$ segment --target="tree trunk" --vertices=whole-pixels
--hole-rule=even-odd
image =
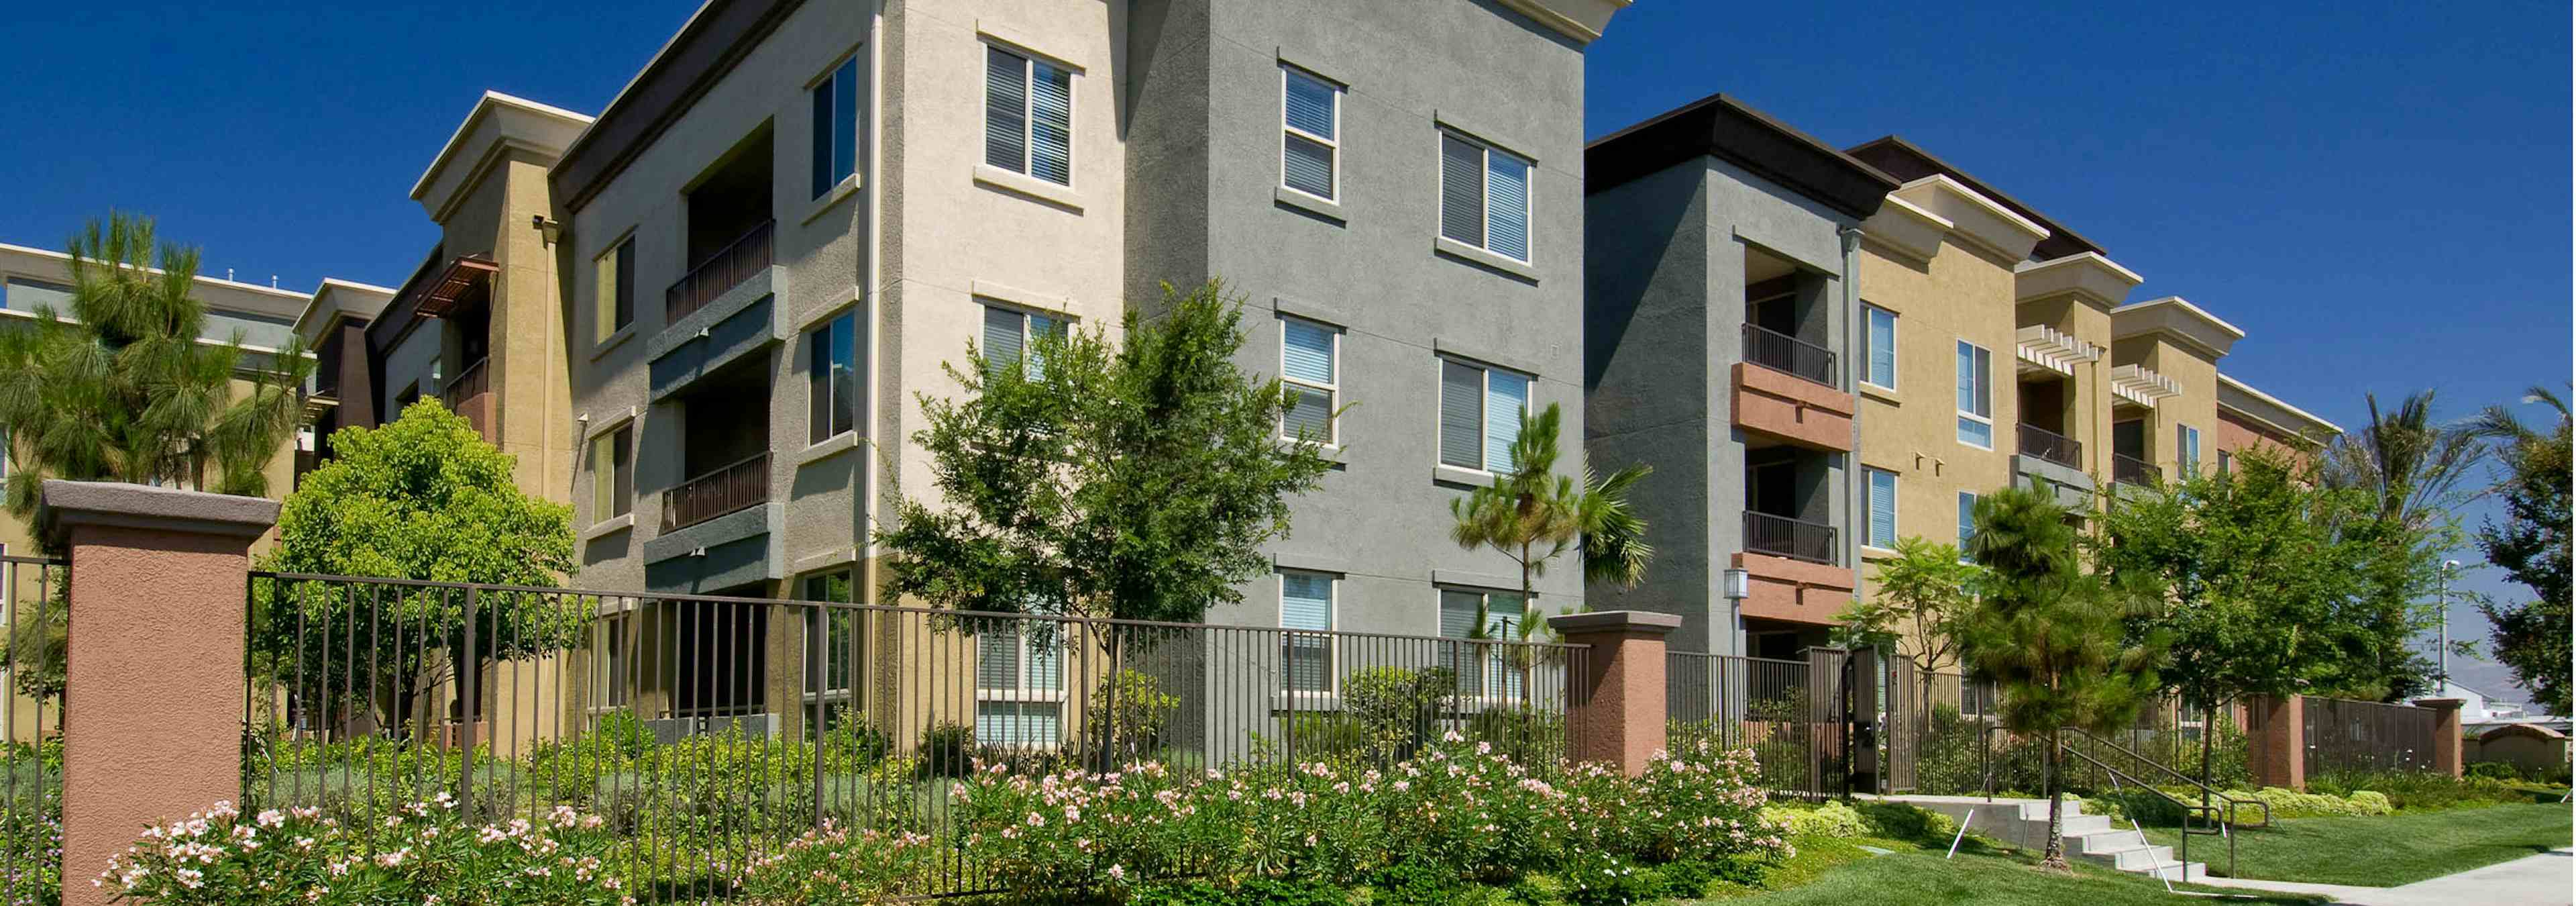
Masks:
[[[2203,718],[2199,780],[2203,786],[2201,806],[2204,815],[2214,817],[2211,798],[2212,762],[2212,745],[2223,700],[2203,705]]]
[[[2045,780],[2043,785],[2048,799],[2048,824],[2045,849],[2039,868],[2061,872],[2072,872],[2064,853],[2063,828],[2063,802],[2061,789],[2061,772],[2060,731],[2053,726],[2046,734]]]

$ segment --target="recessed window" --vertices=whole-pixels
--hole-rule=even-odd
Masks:
[[[1342,332],[1318,323],[1282,316],[1282,374],[1288,390],[1296,396],[1294,404],[1282,415],[1281,436],[1337,446],[1338,370],[1338,350]]]
[[[634,288],[634,238],[630,236],[600,255],[594,262],[594,299],[595,341],[604,341],[631,324],[635,315]]]
[[[811,113],[811,178],[810,197],[819,198],[856,172],[858,139],[859,77],[858,60],[854,57],[843,62],[826,78],[809,90]]]
[[[1529,616],[1519,594],[1443,588],[1440,592],[1440,636],[1451,639],[1472,639],[1489,642],[1515,642],[1521,640],[1523,625]],[[1500,699],[1517,699],[1525,684],[1524,669],[1511,656],[1514,650],[1484,645],[1444,644],[1439,665],[1455,672],[1462,694]]]
[[[1441,235],[1447,239],[1524,262],[1531,259],[1529,228],[1531,209],[1529,186],[1532,169],[1531,161],[1446,130],[1441,132]]]
[[[2232,456],[2230,451],[2220,450],[2216,456],[2218,474],[2222,476],[2228,476],[2232,474]]]
[[[856,429],[861,393],[857,358],[856,315],[854,311],[839,316],[806,334],[809,351],[809,443],[817,443]]]
[[[1970,562],[1974,561],[1969,552],[1971,543],[1975,535],[1975,518],[1974,511],[1979,495],[1961,491],[1958,495],[1958,514],[1957,543],[1961,562]]]
[[[1342,88],[1283,64],[1283,118],[1282,183],[1286,188],[1327,200],[1338,200],[1338,117]]]
[[[593,700],[601,707],[612,708],[622,707],[628,703],[630,686],[635,682],[631,674],[632,654],[625,615],[618,615],[597,620],[592,666],[595,695]]]
[[[630,514],[633,500],[633,424],[628,424],[593,439],[591,453],[593,493],[592,522],[600,522]]]
[[[1037,340],[1049,336],[1063,337],[1066,327],[1065,322],[1055,317],[988,305],[985,311],[982,352],[985,357],[988,374],[999,374],[1012,367],[1022,367],[1027,378],[1035,379],[1044,377],[1044,361]]]
[[[1532,379],[1528,376],[1445,358],[1441,360],[1440,454],[1443,465],[1499,473],[1513,470],[1512,448],[1522,416],[1528,409]]]
[[[1896,363],[1897,316],[1894,312],[1872,305],[1863,304],[1866,320],[1866,365],[1865,382],[1878,387],[1892,390],[1897,388]]]
[[[1893,549],[1897,533],[1897,500],[1898,476],[1891,471],[1869,467],[1865,467],[1868,514],[1867,534],[1864,541],[1867,546],[1884,549]]]
[[[833,726],[841,715],[847,714],[865,643],[865,634],[859,630],[864,612],[850,608],[806,607],[808,644],[821,644],[820,659],[807,656],[807,698],[825,709],[824,726]],[[799,585],[800,600],[835,603],[856,603],[857,582],[853,567],[844,567],[805,576]],[[812,736],[814,728],[808,725],[808,737]],[[809,690],[820,690],[819,697]]]
[[[1331,575],[1309,572],[1280,571],[1281,595],[1282,658],[1288,692],[1328,692],[1333,690],[1335,676],[1333,639],[1324,633],[1332,632],[1337,580]]]
[[[1960,443],[1984,449],[1993,449],[1992,397],[1993,393],[1991,352],[1961,339],[1956,345],[1957,439]]]
[[[2197,476],[2201,458],[2201,436],[2199,431],[2192,426],[2177,424],[2177,476],[2186,480]]]
[[[1071,178],[1072,73],[1060,67],[988,45],[986,72],[985,164],[1069,187]]]

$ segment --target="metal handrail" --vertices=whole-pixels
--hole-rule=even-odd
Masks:
[[[2228,823],[2232,826],[2248,826],[2234,819],[2235,809],[2245,805],[2256,806],[2262,813],[2262,823],[2250,826],[2259,827],[2271,827],[2272,815],[2268,803],[2258,799],[2244,799],[2232,796],[2202,781],[2190,777],[2154,759],[2146,757],[2113,741],[2107,740],[2079,728],[2069,727],[2067,731],[2126,754],[2139,763],[2148,765],[2179,782],[2201,790],[2206,797],[2228,801]]]
[[[769,498],[768,475],[769,453],[765,451],[691,477],[662,492],[661,531],[667,532],[704,522],[766,502]],[[730,490],[735,482],[758,485],[756,492],[747,486],[738,494],[723,493],[715,505],[700,508],[695,501],[698,496],[717,493],[721,489]],[[693,511],[684,514],[680,511],[685,508]]]
[[[1750,510],[1744,512],[1745,550],[1811,562],[1830,564],[1836,562],[1837,544],[1837,528],[1831,525]]]
[[[2153,485],[2161,483],[2161,468],[2144,460],[2114,452],[2112,459],[2114,482],[2119,483],[2141,485]]]
[[[2082,446],[2080,442],[2058,433],[2027,423],[2019,423],[2017,427],[2020,452],[2045,460],[2075,468],[2082,468]]]
[[[1831,348],[1748,323],[1743,325],[1743,350],[1746,361],[1830,387],[1838,386],[1835,376],[1837,355]]]
[[[666,289],[665,325],[677,322],[746,280],[757,270],[771,266],[774,259],[773,233],[775,221],[763,221],[706,258]]]
[[[2127,748],[2078,728],[2068,727],[2055,737],[2057,748],[2105,772],[2113,778],[2115,787],[2124,780],[2174,804],[2184,815],[2176,859],[2188,869],[2188,838],[2198,835],[2218,834],[2228,840],[2228,876],[2236,875],[2236,842],[2230,827],[2270,827],[2273,818],[2268,803],[2230,796]],[[2068,733],[2130,756],[2131,761],[2147,764],[2203,792],[2203,803],[2195,805],[2157,788],[2074,747]],[[1980,736],[1981,785],[1988,802],[1993,801],[1995,793],[1992,736],[2007,729],[1999,725],[1988,725]],[[2249,803],[2262,812],[2262,824],[2248,826],[2238,819],[2238,810]],[[2194,814],[2212,829],[2195,832],[2191,824]],[[2223,808],[2206,801],[2213,798],[2226,802]]]

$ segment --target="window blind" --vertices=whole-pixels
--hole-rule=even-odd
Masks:
[[[1290,320],[1284,322],[1283,370],[1288,377],[1313,383],[1329,385],[1334,382],[1334,331],[1310,322]]]
[[[1337,141],[1336,124],[1337,89],[1311,77],[1288,70],[1285,74],[1283,121],[1288,131],[1283,136],[1283,181],[1290,188],[1328,199],[1335,197],[1334,168],[1334,148],[1326,143]]]
[[[1332,627],[1333,578],[1323,575],[1304,573],[1282,573],[1281,627],[1285,629],[1328,632]],[[1330,688],[1330,638],[1315,636],[1284,636],[1283,654],[1287,660],[1289,688],[1295,691],[1322,691]]]
[[[1023,315],[1015,310],[987,307],[985,311],[982,352],[986,359],[988,372],[998,375],[1004,369],[1018,366],[1023,356]]]
[[[1458,137],[1444,133],[1442,137],[1442,178],[1441,225],[1442,235],[1453,240],[1480,247],[1485,244],[1484,225],[1484,168],[1482,147]]]
[[[999,49],[988,47],[986,73],[987,78],[985,160],[989,165],[1017,172],[1026,172],[1028,168],[1026,149],[1028,99],[1026,85],[1027,62],[1022,58]]]
[[[1070,127],[1072,77],[1069,72],[1043,63],[1032,63],[1030,116],[1031,122],[1029,175],[1064,185],[1070,185],[1071,146]]]
[[[1471,366],[1443,359],[1442,366],[1440,433],[1441,460],[1444,464],[1474,469],[1483,467],[1483,371]]]
[[[1488,154],[1489,197],[1487,201],[1488,219],[1487,249],[1518,260],[1529,260],[1528,231],[1529,204],[1528,189],[1530,170],[1528,163],[1499,152]]]
[[[1519,431],[1522,415],[1528,408],[1529,384],[1528,378],[1497,371],[1488,371],[1486,412],[1487,430],[1486,469],[1495,472],[1507,472],[1515,468],[1512,446]]]

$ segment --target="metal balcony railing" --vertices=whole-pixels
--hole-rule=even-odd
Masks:
[[[1743,326],[1744,356],[1746,361],[1830,387],[1836,386],[1836,353],[1829,348],[1750,324]]]
[[[2055,463],[2078,469],[2083,468],[2082,446],[2080,442],[2048,430],[2022,422],[2018,427],[2019,446],[2022,453]]]
[[[660,531],[666,533],[767,502],[769,498],[769,454],[764,452],[691,478],[661,493]]]
[[[666,325],[679,321],[773,263],[773,221],[763,221],[700,263],[666,290]]]
[[[2112,459],[2113,480],[2117,483],[2152,487],[2161,484],[2161,469],[2150,462],[2114,452]]]
[[[467,366],[443,388],[440,395],[443,402],[450,410],[464,417],[485,441],[494,441],[494,399],[489,387],[488,357]]]
[[[1746,511],[1744,515],[1745,539],[1744,546],[1747,551],[1818,563],[1832,564],[1837,562],[1837,530],[1834,526],[1765,513]]]

